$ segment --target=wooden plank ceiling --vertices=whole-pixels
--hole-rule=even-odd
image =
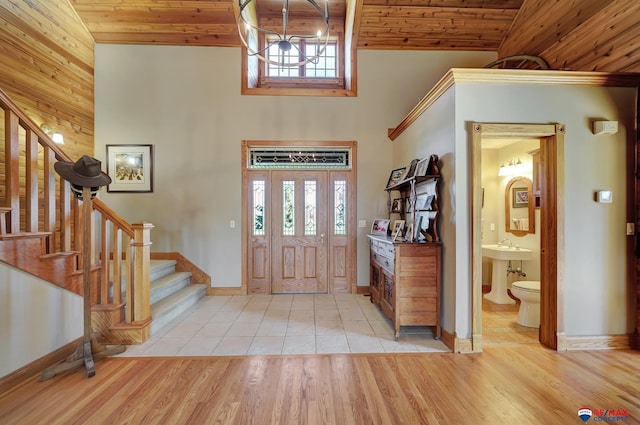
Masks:
[[[358,48],[375,49],[418,49],[483,50],[496,51],[505,37],[524,0],[364,0],[359,18]],[[234,12],[233,0],[71,0],[72,5],[98,43],[125,43],[224,46],[240,46]],[[261,18],[267,15],[274,17],[279,17],[282,3],[277,0],[256,0]],[[330,15],[332,20],[338,19],[344,21],[346,0],[330,0]],[[301,0],[291,0],[292,7]]]
[[[636,0],[336,0],[330,0],[331,24],[345,29],[344,17],[347,2],[355,2],[353,43],[359,49],[479,50],[484,51],[497,51],[500,57],[517,54],[541,55],[555,68],[570,68],[575,70],[640,71],[638,40],[640,36],[640,1]],[[240,46],[235,17],[236,0],[69,0],[97,43]],[[276,25],[282,4],[280,0],[256,0],[260,20],[268,18],[271,25]],[[301,23],[290,17],[290,25],[300,27]],[[292,6],[304,0],[289,0]]]

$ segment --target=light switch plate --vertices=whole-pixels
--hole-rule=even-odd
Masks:
[[[362,228],[366,227],[366,220],[359,220],[359,227]]]

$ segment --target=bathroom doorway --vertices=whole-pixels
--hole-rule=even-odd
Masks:
[[[557,237],[563,233],[561,213],[558,208],[556,200],[562,190],[562,173],[558,171],[558,164],[562,163],[564,140],[564,126],[555,124],[497,124],[471,123],[472,203],[472,222],[472,292],[473,296],[472,309],[473,351],[481,351],[483,342],[483,303],[482,240],[483,232],[482,211],[483,193],[481,165],[483,141],[502,140],[539,141],[539,166],[537,176],[539,187],[540,223],[545,223],[539,229],[539,253],[540,265],[538,273],[540,284],[540,327],[538,335],[539,342],[548,347],[556,349],[563,345],[563,323],[557,319],[563,316],[563,303],[559,298],[562,294],[563,281],[557,275],[558,265],[563,263],[563,258],[559,256],[563,251],[559,246],[563,239]],[[500,313],[500,308],[493,308],[494,312],[488,313],[487,320]],[[513,237],[509,243],[515,245]],[[492,224],[484,222],[485,227]],[[494,223],[497,227],[501,223]]]
[[[539,345],[540,247],[539,157],[540,139],[483,138],[481,142],[481,182],[484,199],[481,207],[482,271],[482,335],[484,347],[495,346],[531,344]],[[522,294],[522,290],[514,290],[514,282],[534,287]]]

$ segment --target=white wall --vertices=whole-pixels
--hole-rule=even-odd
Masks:
[[[83,332],[83,298],[4,264],[0,262],[0,377],[4,376],[82,336]]]
[[[456,172],[455,161],[455,155],[454,90],[450,89],[442,96],[422,115],[394,141],[394,167],[398,167],[408,164],[413,158],[424,158],[432,154],[438,155],[441,163],[440,172],[441,172],[439,202],[439,234],[443,243],[442,251],[443,255],[441,290],[441,327],[452,334],[455,329],[455,324],[458,319],[456,315],[464,312],[456,311],[455,304],[457,297],[457,290],[456,283],[459,278],[456,263],[458,245],[456,239],[457,233],[465,230],[459,226],[456,217],[457,212],[455,203],[456,191],[454,173]]]
[[[558,272],[565,285],[565,323],[567,336],[604,335],[624,334],[630,331],[627,323],[629,295],[626,280],[626,237],[625,233],[626,211],[626,143],[633,140],[635,93],[634,88],[569,87],[530,85],[457,83],[456,88],[456,141],[459,150],[466,151],[469,138],[467,123],[471,121],[515,123],[545,123],[558,122],[566,125],[564,163],[558,165],[564,169],[565,180],[558,206],[564,213],[564,247],[561,253],[565,258],[565,267]],[[619,120],[619,132],[614,135],[592,135],[590,121],[594,119]],[[470,310],[469,280],[460,278],[456,283],[458,290],[455,309]],[[460,195],[456,200],[459,221],[469,222],[469,197]],[[615,201],[611,204],[599,204],[593,201],[594,190],[612,189]],[[470,323],[456,322],[456,331],[460,337],[470,337]],[[455,183],[458,195],[468,193],[469,179],[458,179]],[[457,260],[458,270],[469,269],[468,257],[460,256]],[[456,151],[456,168],[464,168],[468,162]],[[465,233],[458,242],[470,244],[471,234]]]
[[[495,59],[495,53],[469,52],[363,51],[358,54],[358,97],[350,98],[240,96],[240,49],[224,48],[109,45],[97,44],[96,48],[95,73],[95,156],[105,162],[105,144],[153,144],[155,151],[154,193],[148,194],[101,193],[100,197],[132,223],[141,219],[157,226],[152,230],[153,251],[179,251],[212,276],[212,286],[236,287],[241,285],[241,228],[229,229],[229,220],[241,221],[241,140],[246,139],[271,140],[356,140],[358,144],[358,218],[366,220],[368,227],[373,218],[386,216],[386,197],[383,189],[393,166],[392,144],[387,137],[387,129],[395,127],[426,92],[452,67],[478,67]],[[368,252],[365,227],[358,231],[358,285],[368,285]]]

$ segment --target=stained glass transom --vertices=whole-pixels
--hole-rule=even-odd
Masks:
[[[345,148],[318,149],[310,148],[299,148],[295,149],[289,148],[251,148],[249,168],[274,169],[350,169],[350,148]]]

